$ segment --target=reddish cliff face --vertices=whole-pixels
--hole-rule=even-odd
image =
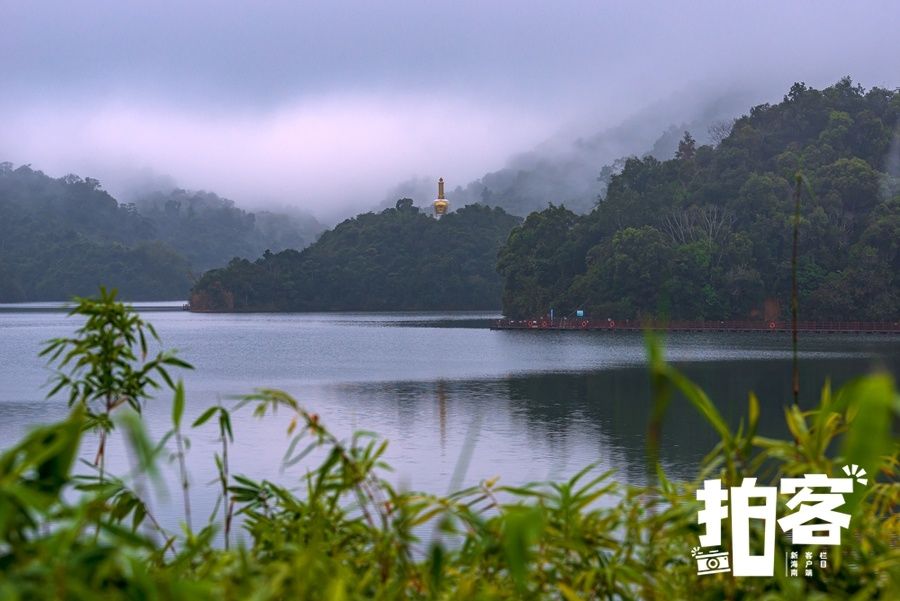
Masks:
[[[192,291],[190,299],[190,310],[196,312],[229,312],[234,311],[234,294],[225,289],[220,282],[215,282],[214,284],[200,291]]]

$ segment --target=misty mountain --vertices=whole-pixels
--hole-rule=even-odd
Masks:
[[[196,273],[225,263],[234,256],[261,253],[267,249],[301,248],[314,240],[322,225],[304,214],[251,213],[236,207],[232,201],[210,193],[179,190],[153,193],[133,203],[120,203],[101,187],[99,180],[70,175],[55,179],[26,165],[16,168],[10,163],[0,163],[0,302],[39,300],[66,300],[75,295],[92,295],[100,284],[119,289],[122,297],[145,300],[185,298]]]
[[[194,269],[201,272],[224,264],[234,257],[257,256],[268,250],[275,252],[291,248],[301,249],[309,245],[324,228],[313,216],[295,209],[284,213],[265,211],[248,212],[237,207],[234,202],[211,192],[176,189],[167,192],[154,192],[135,199],[134,205],[138,213],[154,224],[154,237],[164,242],[186,257]]]
[[[609,177],[621,167],[626,156],[651,156],[662,161],[672,158],[685,131],[689,131],[700,144],[717,142],[750,102],[749,93],[737,92],[721,95],[711,101],[702,97],[696,90],[651,105],[616,126],[589,133],[590,126],[578,125],[533,149],[512,157],[506,166],[452,190],[447,196],[456,207],[476,203],[500,207],[512,214],[524,216],[531,212],[544,209],[551,203],[564,206],[577,213],[589,213],[604,193]],[[390,190],[381,206],[387,206],[397,197],[415,198],[420,206],[426,206],[434,198],[436,177],[416,177],[402,182]]]
[[[626,160],[621,171],[611,176],[607,195],[589,215],[579,215],[558,206],[530,215],[521,227],[513,231],[500,255],[499,268],[504,278],[504,313],[521,318],[544,314],[552,307],[561,316],[582,308],[594,317],[619,319],[659,315],[680,319],[786,319],[790,307],[794,210],[797,172],[803,174],[800,192],[798,281],[801,319],[837,321],[892,321],[900,317],[900,158],[900,91],[876,87],[866,90],[846,78],[822,90],[795,83],[780,103],[757,105],[735,122],[729,135],[717,145],[699,145],[689,136],[682,137],[675,156],[663,162],[651,156]]]

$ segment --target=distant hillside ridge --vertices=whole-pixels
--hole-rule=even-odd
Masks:
[[[118,289],[122,298],[133,300],[166,300],[186,298],[196,274],[211,267],[224,264],[233,257],[260,253],[267,249],[301,248],[312,242],[323,227],[310,217],[299,215],[276,215],[264,212],[250,213],[235,206],[233,202],[211,193],[178,190],[150,194],[133,203],[120,203],[103,189],[98,180],[70,175],[55,179],[27,165],[16,167],[9,163],[0,163],[0,302],[68,300],[74,296],[94,295],[100,285]]]
[[[410,199],[400,199],[395,206],[378,213],[366,213],[344,221],[331,230],[324,232],[316,242],[302,251],[287,250],[280,253],[267,253],[255,261],[235,258],[227,267],[206,272],[191,292],[191,309],[198,311],[340,311],[461,310],[496,309],[500,307],[501,283],[495,268],[497,253],[511,231],[521,220],[500,209],[474,205],[464,207],[437,220],[415,207]]]

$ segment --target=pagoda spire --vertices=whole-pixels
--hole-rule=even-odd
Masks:
[[[445,198],[444,187],[444,182],[443,178],[439,178],[438,183],[438,197],[433,202],[434,217],[437,219],[446,214],[449,208],[449,201]]]

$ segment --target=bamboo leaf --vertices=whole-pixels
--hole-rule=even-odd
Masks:
[[[176,386],[173,403],[172,418],[173,423],[176,429],[180,428],[182,417],[184,412],[185,402],[185,397],[183,381],[179,380]]]

